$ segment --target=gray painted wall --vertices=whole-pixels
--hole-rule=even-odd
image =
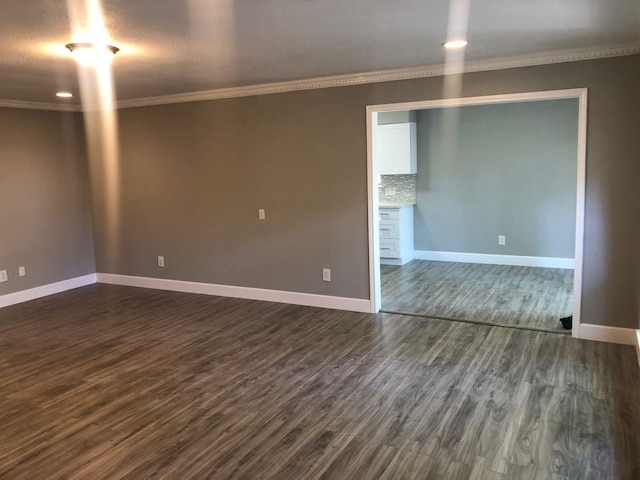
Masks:
[[[8,269],[9,282],[0,283],[0,295],[11,293],[95,272],[95,267],[89,203],[89,190],[82,118],[81,114],[0,108],[0,220],[0,269]],[[27,276],[18,277],[18,266],[26,266]]]
[[[212,101],[129,109],[120,112],[122,184],[121,227],[116,233],[121,246],[115,259],[106,257],[104,247],[97,248],[98,271],[250,286],[368,299],[367,175],[365,105],[438,99],[443,93],[443,78],[431,78]],[[637,247],[640,230],[640,121],[640,89],[636,88],[640,72],[640,55],[467,74],[463,78],[461,96],[468,96],[589,87],[589,112],[586,196],[585,255],[582,310],[584,323],[638,328],[638,298],[640,290],[640,264]],[[332,283],[321,282],[321,267],[333,268]],[[166,255],[167,268],[155,268],[157,254]],[[266,208],[268,222],[257,222],[257,208]],[[96,233],[106,239],[109,233],[97,222]],[[95,212],[103,210],[97,198]]]
[[[378,114],[378,125],[389,124],[402,123],[413,122],[417,122],[417,111],[391,111],[387,112],[382,112]]]
[[[291,95],[276,95],[121,110],[120,123],[122,193],[117,255],[112,259],[98,246],[98,271],[243,286],[364,298],[368,296],[367,285],[360,280],[367,278],[368,255],[365,247],[367,219],[361,208],[366,204],[366,194],[353,203],[354,188],[362,191],[362,178],[366,178],[366,161],[362,162],[361,144],[344,134],[359,130],[363,114],[358,101],[349,100],[349,91],[341,90],[347,105],[337,109],[326,89]],[[322,267],[332,268],[332,282],[322,282]],[[165,255],[166,268],[156,266],[157,255]],[[258,221],[258,208],[266,209],[266,222]],[[103,229],[96,236],[102,240],[110,234]],[[97,215],[103,207],[97,201],[93,208]],[[97,221],[98,231],[105,222]]]
[[[575,238],[578,114],[578,99],[476,106],[444,110],[440,109],[424,110],[418,113],[417,144],[418,156],[417,203],[414,212],[415,250],[573,258]],[[506,235],[506,246],[499,246],[496,239],[499,234]],[[447,115],[455,120],[454,124],[446,123]],[[447,128],[453,129],[453,135],[448,135]]]

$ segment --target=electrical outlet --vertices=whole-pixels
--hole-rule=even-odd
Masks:
[[[0,282],[7,282],[8,280],[7,271],[5,270],[0,270]]]
[[[498,235],[498,245],[503,246],[507,245],[506,244],[506,236],[504,235]]]
[[[165,265],[164,256],[158,256],[158,266],[161,267],[165,267]]]
[[[331,280],[331,269],[325,268],[323,268],[322,273],[322,277],[323,281],[330,282]]]
[[[18,269],[18,273],[20,277],[22,277],[26,276],[26,271],[24,266],[20,266]]]
[[[264,220],[266,219],[265,210],[266,209],[259,209],[259,218],[260,220]]]

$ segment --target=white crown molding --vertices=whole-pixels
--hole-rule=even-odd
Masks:
[[[79,105],[75,105],[51,103],[14,100],[0,99],[0,108],[12,108],[21,109],[42,110],[51,111],[74,112],[81,112],[83,108]]]
[[[118,108],[127,108],[241,97],[273,94],[304,90],[338,87],[440,76],[445,75],[445,64],[341,75],[322,77],[300,80],[230,88],[127,100],[118,102]],[[467,73],[580,61],[621,56],[640,54],[640,43],[620,46],[583,49],[559,50],[536,55],[525,55],[506,57],[485,61],[469,61],[464,64],[462,72]]]
[[[347,86],[441,76],[445,75],[445,64],[425,66],[330,76],[291,81],[226,88],[195,92],[139,98],[119,101],[116,105],[119,109],[232,98],[283,93],[296,91]],[[541,54],[511,56],[482,61],[468,61],[463,65],[462,72],[469,73],[544,65],[640,54],[640,44],[623,45],[591,48],[558,50]],[[6,100],[0,99],[0,107],[80,112],[84,110],[82,106],[37,102]]]

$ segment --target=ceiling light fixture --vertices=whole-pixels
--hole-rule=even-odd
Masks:
[[[63,98],[69,98],[73,97],[73,94],[69,92],[59,92],[55,94],[57,95],[55,96]]]
[[[460,49],[466,47],[469,43],[465,40],[454,40],[452,41],[448,41],[442,44],[442,46],[446,49]]]
[[[114,55],[120,50],[118,47],[112,45],[84,42],[86,43],[70,43],[65,46],[74,56],[79,63],[85,66],[94,66],[106,62],[110,62]]]

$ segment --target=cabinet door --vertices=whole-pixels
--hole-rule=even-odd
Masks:
[[[379,125],[377,129],[378,149],[379,174],[383,175],[390,174],[415,174],[417,170],[416,139],[416,124],[412,122],[406,123]]]
[[[381,239],[380,244],[380,257],[385,258],[400,258],[399,245],[399,239]]]
[[[380,238],[398,238],[400,235],[399,220],[389,220],[391,221],[379,222],[379,232]]]

